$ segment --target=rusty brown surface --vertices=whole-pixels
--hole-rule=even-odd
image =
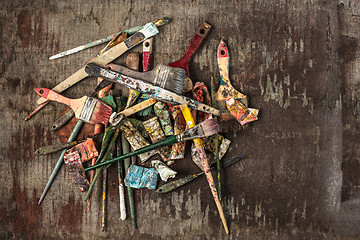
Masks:
[[[360,4],[353,0],[338,1],[265,1],[260,0],[234,1],[197,0],[180,2],[171,1],[35,1],[5,0],[0,3],[0,50],[1,128],[0,181],[2,185],[0,207],[0,239],[319,239],[358,239],[360,235],[360,190],[359,172],[360,168],[359,135],[360,107],[359,62]],[[105,233],[100,231],[100,185],[96,187],[90,212],[82,195],[72,183],[63,166],[43,203],[39,206],[37,202],[58,158],[58,154],[35,156],[34,151],[40,146],[58,143],[58,137],[49,129],[65,106],[53,102],[27,122],[22,121],[34,108],[38,97],[32,89],[36,87],[52,87],[77,70],[93,57],[104,46],[100,46],[53,61],[47,60],[51,55],[130,27],[143,24],[164,16],[173,18],[171,25],[160,27],[160,32],[154,39],[153,64],[173,62],[182,56],[198,25],[205,20],[214,27],[190,61],[191,80],[209,83],[212,75],[219,81],[216,59],[216,50],[221,37],[226,41],[231,56],[230,79],[234,87],[249,97],[249,106],[260,109],[259,120],[243,129],[233,124],[223,125],[227,131],[224,135],[233,142],[226,157],[242,154],[246,157],[239,163],[223,171],[223,188],[224,208],[231,235],[225,235],[205,178],[201,178],[169,194],[161,195],[149,190],[135,190],[138,229],[132,229],[130,220],[120,222],[116,170],[115,166],[109,169],[108,227]],[[89,77],[67,91],[63,95],[73,98],[91,94],[96,85],[96,80]],[[171,166],[181,177],[199,170],[191,161],[188,148],[187,158],[176,162]],[[142,51],[140,46],[132,51]]]

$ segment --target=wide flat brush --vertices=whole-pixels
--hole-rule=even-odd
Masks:
[[[127,87],[150,95],[150,97],[176,105],[181,104],[186,104],[193,109],[216,115],[220,115],[219,110],[205,104],[199,102],[187,97],[177,94],[173,92],[140,80],[132,78],[99,66],[93,63],[89,63],[85,68],[86,72],[90,75],[103,77],[111,81],[125,85]]]
[[[230,58],[228,48],[224,41],[221,40],[217,50],[217,58],[218,66],[220,74],[220,85],[217,92],[216,91],[215,97],[217,102],[217,106],[221,112],[221,117],[220,115],[221,120],[226,121],[230,120],[231,118],[230,112],[227,109],[226,104],[226,100],[230,97],[240,100],[247,107],[247,96],[241,93],[234,88],[231,84],[229,77],[229,62]]]
[[[127,76],[145,81],[161,87],[165,89],[173,91],[181,95],[184,85],[185,79],[187,75],[185,70],[180,68],[175,68],[168,66],[160,64],[152,70],[147,72],[140,72],[134,71],[123,66],[115,64],[108,64],[104,67]]]
[[[203,122],[190,129],[186,130],[180,134],[169,137],[163,140],[147,146],[133,151],[129,153],[113,159],[89,167],[84,170],[86,171],[101,167],[106,166],[112,163],[134,156],[154,150],[163,147],[168,146],[181,141],[192,140],[198,138],[207,137],[215,134],[220,131],[220,127],[215,119],[208,119]]]
[[[72,108],[75,113],[75,116],[79,119],[83,120],[83,121],[91,124],[95,124],[99,123],[102,124],[107,125],[109,119],[112,112],[112,108],[106,104],[101,101],[97,99],[85,96],[81,98],[77,99],[70,99],[63,96],[49,89],[43,88],[35,88],[34,90],[42,97],[51,100],[59,102],[67,105]]]

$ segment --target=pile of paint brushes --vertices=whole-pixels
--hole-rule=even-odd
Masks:
[[[95,58],[53,89],[39,88],[34,89],[42,97],[36,102],[40,105],[29,115],[28,119],[52,101],[63,103],[71,107],[52,125],[52,130],[60,130],[74,116],[78,120],[66,143],[43,147],[37,150],[36,154],[46,154],[63,150],[38,204],[42,202],[63,162],[64,162],[73,181],[82,192],[86,192],[86,200],[90,199],[94,185],[102,172],[104,180],[103,190],[106,197],[106,182],[107,168],[113,163],[117,163],[118,171],[121,219],[126,220],[124,185],[127,186],[132,224],[136,227],[133,193],[133,188],[157,189],[157,193],[167,193],[191,181],[201,175],[205,174],[226,232],[229,233],[221,204],[220,161],[228,149],[231,141],[218,133],[221,130],[216,118],[227,121],[233,117],[242,125],[257,119],[258,109],[248,108],[247,96],[232,88],[229,78],[229,53],[225,42],[221,40],[218,48],[217,55],[220,77],[220,87],[215,94],[213,77],[211,81],[211,94],[203,82],[196,82],[194,86],[189,76],[188,64],[192,56],[212,27],[205,22],[199,26],[184,56],[176,62],[156,66],[153,70],[149,71],[151,58],[152,38],[159,32],[158,27],[168,24],[170,19],[163,18],[142,26],[135,27],[105,38],[56,55],[50,58],[52,60],[110,40]],[[192,140],[191,153],[192,160],[203,172],[169,182],[157,188],[158,176],[165,182],[170,178],[175,178],[177,172],[169,167],[175,160],[185,158],[185,140]],[[59,94],[87,76],[96,76],[98,85],[92,95],[76,99],[69,99]],[[129,53],[125,66],[109,63],[140,43],[143,43],[142,62],[144,71],[139,73],[139,53]],[[77,135],[84,124],[94,124],[94,132],[85,139],[76,141]],[[127,96],[115,96],[111,93],[118,83],[130,90]],[[214,162],[218,171],[218,183],[216,188],[210,169]],[[240,156],[222,161],[223,169],[243,158]],[[161,159],[151,160],[151,168],[144,163],[158,153]],[[105,215],[101,226],[105,229]],[[90,179],[85,173],[91,170]],[[105,206],[103,201],[103,216],[105,213]],[[186,96],[191,92],[192,98]]]

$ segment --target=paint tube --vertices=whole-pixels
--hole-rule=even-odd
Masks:
[[[166,136],[169,136],[174,135],[174,132],[173,128],[171,124],[169,112],[167,108],[166,103],[161,102],[157,102],[154,106],[154,110],[155,114],[158,118],[164,132]]]
[[[211,152],[215,155],[215,137],[218,136],[219,142],[219,159],[223,159],[222,158],[225,154],[229,148],[231,141],[223,136],[219,134],[215,135],[213,135],[205,139],[205,149]]]
[[[175,135],[179,134],[185,130],[186,128],[186,123],[180,109],[174,107],[171,111],[173,119],[174,119],[174,133]],[[170,159],[174,160],[176,159],[180,159],[184,158],[185,154],[185,146],[186,146],[185,142],[179,142],[172,145],[171,154],[171,155]]]
[[[236,100],[233,98],[228,98],[226,101],[226,105],[228,110],[229,110],[231,115],[242,125],[259,119],[257,117],[259,109],[249,109],[238,100]]]
[[[153,168],[145,168],[140,166],[134,165],[130,165],[124,182],[126,187],[137,188],[141,188],[156,189],[158,172]]]
[[[136,150],[149,145],[149,144],[130,122],[128,119],[124,119],[123,122],[124,123],[120,126],[120,130],[124,132],[126,138],[134,150]],[[142,163],[146,161],[152,156],[156,154],[156,150],[154,150],[144,153],[138,155]]]
[[[158,120],[157,117],[153,117],[153,118],[143,122],[143,124],[153,143],[155,143],[162,140],[166,138],[161,128]],[[164,161],[165,162],[170,165],[172,163],[167,163],[172,160],[170,160],[170,148],[168,145],[157,150],[160,155]]]
[[[162,162],[158,160],[154,160],[152,161],[151,162],[152,166],[156,169],[159,174],[161,179],[166,182],[168,179],[169,178],[175,178],[177,172],[173,170],[168,167]]]

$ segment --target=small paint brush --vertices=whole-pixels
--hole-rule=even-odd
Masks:
[[[163,185],[156,190],[157,193],[167,193],[172,191],[192,181],[198,177],[204,174],[204,172],[200,172],[200,173],[193,174],[177,180],[172,181]],[[232,158],[223,160],[222,169],[226,168],[239,161],[242,159],[243,159],[243,155],[239,155]],[[213,169],[214,169],[214,167],[210,168]]]
[[[132,78],[99,66],[93,63],[88,63],[85,70],[89,75],[102,77],[114,82],[122,84],[129,88],[145,93],[149,94],[150,97],[173,104],[186,104],[193,109],[209,113],[216,115],[220,115],[219,110],[211,107],[205,104],[199,102],[192,99],[175,93],[171,91],[165,89],[137,79]]]
[[[203,122],[177,135],[172,136],[148,146],[135,150],[134,151],[116,158],[107,161],[87,168],[84,170],[86,171],[101,167],[106,166],[112,163],[134,156],[154,150],[163,147],[168,146],[181,141],[192,140],[196,138],[200,138],[210,136],[215,134],[220,131],[220,127],[215,119],[208,119]]]
[[[129,34],[130,35],[135,33],[139,31],[144,26],[137,26],[132,28],[122,31],[124,32],[119,32],[115,34],[110,35],[104,38],[82,45],[66,51],[60,53],[50,57],[49,60],[52,60],[66,56],[89,48],[94,47],[103,43],[108,42],[113,39],[117,36],[121,35],[123,33]],[[157,26],[167,25],[170,21],[170,19],[166,17],[162,17],[153,23]]]
[[[63,96],[49,89],[43,88],[35,88],[34,90],[42,97],[51,100],[59,102],[67,105],[73,109],[76,117],[88,123],[93,124],[99,123],[107,125],[109,119],[112,112],[112,108],[106,104],[101,101],[97,99],[85,96],[81,98],[77,99],[70,99]]]
[[[147,72],[140,72],[134,71],[123,66],[115,64],[108,64],[104,66],[111,70],[122,74],[129,77],[139,79],[161,87],[165,89],[173,91],[176,93],[181,94],[184,86],[184,82],[186,77],[186,71],[180,68],[176,68],[160,64],[152,70]]]

